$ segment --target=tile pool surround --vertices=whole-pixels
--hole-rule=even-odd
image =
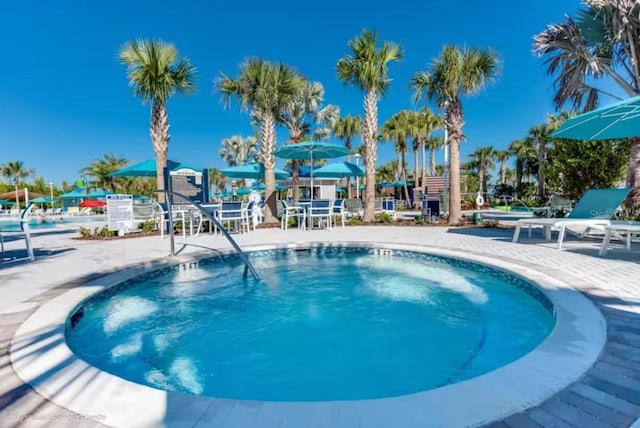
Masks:
[[[500,419],[538,404],[580,378],[599,356],[607,338],[605,320],[592,302],[563,282],[527,267],[486,257],[431,247],[383,243],[333,242],[252,246],[245,249],[250,252],[321,247],[325,251],[369,251],[374,248],[398,251],[400,256],[435,257],[447,262],[485,266],[492,274],[505,275],[555,312],[556,325],[547,338],[532,351],[514,362],[488,373],[465,381],[418,393],[382,399],[317,402],[268,402],[210,398],[160,390],[128,381],[97,369],[75,356],[66,344],[65,335],[69,316],[89,300],[98,298],[97,293],[114,286],[105,296],[132,283],[141,275],[197,260],[211,259],[211,252],[194,257],[165,259],[126,269],[72,289],[44,304],[18,328],[12,341],[10,354],[14,369],[21,379],[33,386],[41,395],[59,405],[82,415],[100,415],[102,423],[111,426],[150,426],[174,424],[191,426],[199,422],[220,427],[296,427],[300,426],[329,427],[373,426],[377,427],[476,426]],[[232,251],[221,251],[212,256],[235,257]]]

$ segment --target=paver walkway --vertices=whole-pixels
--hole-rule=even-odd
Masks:
[[[534,239],[523,238],[521,244],[511,244],[511,230],[387,227],[350,227],[324,231],[303,232],[296,230],[268,229],[237,236],[240,246],[281,242],[362,241],[410,244],[451,249],[493,257],[539,270],[571,284],[595,302],[605,316],[608,326],[608,340],[600,359],[581,380],[535,408],[493,424],[496,427],[627,427],[640,417],[640,245],[636,242],[631,252],[615,249],[605,257],[597,257],[599,242],[568,241],[564,251],[554,250],[553,244]],[[118,270],[125,266],[164,257],[168,252],[168,240],[155,237],[96,242],[72,240],[74,233],[40,233],[34,237],[37,259],[35,263],[0,263],[0,427],[41,426],[89,427],[100,426],[98,422],[72,413],[49,402],[19,380],[11,368],[7,351],[14,331],[38,305],[101,273]],[[183,254],[230,247],[223,237],[204,235],[198,237],[176,238],[177,248]],[[22,242],[8,242],[8,253],[21,251]]]

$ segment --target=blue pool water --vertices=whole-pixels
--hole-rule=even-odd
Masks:
[[[394,251],[392,256],[373,254],[371,249],[353,249],[346,252],[306,251],[262,252],[251,257],[264,282],[242,281],[243,264],[235,257],[212,261],[191,269],[170,269],[147,276],[144,280],[121,285],[87,301],[67,322],[67,341],[72,350],[87,362],[125,379],[162,389],[223,398],[286,401],[350,400],[388,397],[418,392],[471,378],[505,365],[534,349],[550,332],[555,322],[549,302],[539,291],[525,292],[531,285],[513,275],[464,262],[413,253]]]
[[[29,223],[30,229],[52,229],[59,225],[66,225],[74,223],[82,223],[106,221],[106,216],[96,215],[91,216],[63,217],[48,217],[44,219],[36,218],[30,218]],[[0,231],[10,232],[15,231],[21,231],[19,221],[12,219],[0,219]]]

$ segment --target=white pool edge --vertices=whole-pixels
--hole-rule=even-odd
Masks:
[[[466,260],[508,270],[537,284],[556,308],[556,326],[547,338],[533,351],[512,363],[486,374],[466,381],[419,393],[383,399],[325,402],[259,402],[201,397],[163,391],[127,381],[93,367],[75,356],[66,344],[64,337],[66,318],[77,305],[93,294],[144,272],[199,258],[212,257],[211,253],[148,263],[94,280],[86,286],[76,287],[42,305],[15,331],[10,350],[11,363],[19,377],[47,399],[74,412],[91,417],[107,425],[128,427],[168,425],[174,423],[192,426],[204,415],[216,422],[215,426],[290,427],[306,426],[323,427],[350,427],[359,424],[364,427],[478,426],[525,410],[540,403],[579,379],[598,359],[606,340],[606,325],[603,316],[591,301],[562,281],[523,265],[506,262],[489,257],[424,246],[361,242],[337,242],[325,243],[310,242],[306,243],[250,246],[247,251],[326,246],[358,246],[411,251]]]

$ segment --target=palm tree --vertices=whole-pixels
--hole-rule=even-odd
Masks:
[[[121,169],[130,163],[130,161],[123,157],[118,157],[112,154],[105,154],[103,158],[94,160],[89,166],[82,168],[80,172],[85,175],[94,178],[93,186],[101,188],[105,190],[115,192],[117,188],[117,185],[120,180],[116,177],[109,176],[110,174]]]
[[[352,139],[362,134],[363,125],[362,118],[358,115],[351,116],[351,114],[347,114],[345,117],[339,117],[333,128],[333,135],[338,138],[344,139],[345,147],[349,150],[350,154],[353,150]],[[348,198],[352,198],[352,190],[350,184],[350,178],[347,176],[347,186]]]
[[[164,177],[163,172],[167,164],[167,154],[170,137],[169,132],[169,122],[166,105],[168,100],[177,93],[188,95],[195,91],[193,80],[196,70],[190,63],[188,58],[178,58],[178,52],[175,46],[158,40],[143,40],[129,41],[120,51],[119,56],[121,63],[127,66],[127,75],[130,86],[134,87],[134,94],[142,99],[144,103],[152,103],[150,131],[156,159],[156,174],[158,194],[158,200],[164,203]]]
[[[472,160],[473,165],[477,168],[478,172],[479,184],[479,192],[482,196],[486,191],[486,177],[489,170],[495,166],[493,161],[494,159],[494,151],[493,147],[489,146],[479,147],[471,154]]]
[[[432,132],[436,129],[442,126],[442,120],[441,116],[433,114],[430,109],[426,107],[419,111],[411,111],[407,113],[408,119],[409,134],[413,137],[414,163],[415,171],[414,176],[416,187],[419,179],[421,188],[423,195],[426,191],[427,161],[426,151],[427,149],[427,142]],[[422,156],[422,165],[421,172],[419,175],[418,156],[418,151],[420,151]]]
[[[377,109],[378,99],[386,94],[391,80],[388,76],[388,63],[402,59],[402,50],[400,46],[392,42],[383,42],[382,46],[378,48],[378,37],[374,32],[364,29],[362,33],[347,43],[352,53],[339,60],[337,64],[337,77],[346,84],[359,87],[365,92],[364,106],[363,140],[366,151],[364,158],[366,171],[366,180],[364,222],[373,222],[375,215],[375,167],[377,159],[378,115]]]
[[[431,137],[426,141],[426,146],[429,150],[430,154],[430,160],[429,175],[437,175],[436,166],[436,151],[444,147],[445,143],[443,137]]]
[[[500,184],[505,185],[507,180],[507,171],[506,162],[510,159],[511,155],[508,151],[502,150],[498,150],[493,153],[495,158],[500,164]]]
[[[226,188],[226,177],[222,174],[218,168],[209,168],[208,171],[209,188],[214,189],[218,192],[223,192]]]
[[[345,147],[351,152],[353,150],[352,139],[362,134],[363,126],[362,118],[358,115],[347,114],[346,116],[338,118],[338,119],[334,126],[333,131],[334,136],[344,140]]]
[[[392,161],[378,167],[375,172],[376,177],[382,182],[388,181],[386,182],[394,181],[395,175],[397,168],[397,161]]]
[[[230,166],[243,165],[247,163],[247,161],[253,161],[255,158],[257,147],[257,140],[254,136],[249,136],[245,138],[239,135],[235,135],[231,137],[223,139],[221,143],[222,147],[219,152],[223,160]]]
[[[545,167],[547,156],[547,144],[551,137],[552,129],[548,123],[542,123],[544,124],[535,125],[530,128],[528,134],[528,138],[532,140],[537,147],[538,183],[538,199],[543,202],[546,200],[545,189]]]
[[[240,71],[235,80],[223,74],[216,79],[215,86],[222,96],[223,101],[227,107],[232,98],[237,98],[243,110],[251,110],[252,116],[260,121],[260,149],[259,160],[265,165],[265,188],[267,207],[265,214],[265,223],[277,223],[276,215],[277,211],[275,187],[275,157],[273,153],[276,147],[276,119],[281,111],[294,100],[303,86],[304,82],[300,75],[293,69],[283,64],[277,64],[258,58],[252,58],[245,61],[240,67]]]
[[[11,161],[2,165],[1,169],[2,175],[8,179],[13,182],[15,191],[16,203],[16,207],[20,206],[19,205],[19,189],[20,181],[32,175],[36,172],[32,169],[24,168],[24,164],[23,161]]]
[[[381,135],[383,140],[393,140],[395,144],[395,148],[398,155],[398,163],[396,173],[396,179],[401,179],[403,182],[403,187],[406,200],[410,201],[407,184],[406,163],[405,154],[408,148],[407,144],[407,140],[410,135],[410,111],[404,110],[394,115],[381,126]]]
[[[339,118],[339,108],[334,105],[321,106],[324,101],[324,88],[321,83],[305,81],[296,96],[279,112],[277,121],[289,129],[289,140],[287,144],[297,144],[312,135],[315,140],[323,140],[330,136],[332,128]],[[299,164],[298,160],[292,160],[292,187],[293,199],[297,201],[299,197]]]
[[[459,145],[460,141],[464,136],[462,128],[464,123],[461,95],[469,96],[482,90],[497,77],[499,70],[499,59],[497,53],[490,50],[485,50],[445,46],[440,56],[432,61],[428,70],[415,73],[411,80],[416,100],[422,98],[423,94],[427,100],[436,101],[438,108],[445,108],[445,123],[448,133],[448,144],[450,148],[450,165],[449,224],[458,224],[461,220],[460,158]]]
[[[537,151],[531,139],[519,139],[511,142],[508,147],[509,153],[516,157],[516,188],[520,187],[525,176],[531,176],[537,165]],[[530,180],[528,177],[528,183]]]
[[[619,98],[606,89],[607,84],[612,82],[628,97],[640,95],[640,21],[638,17],[640,6],[637,1],[627,0],[584,0],[586,8],[579,11],[575,19],[567,15],[565,23],[549,25],[545,30],[534,37],[533,53],[547,58],[548,74],[555,76],[554,84],[556,91],[554,102],[559,110],[567,101],[572,103],[574,110],[588,111],[597,107],[600,95],[604,95]],[[640,138],[631,138],[630,151],[630,166],[627,182],[632,191],[626,203],[630,206],[640,206]]]

